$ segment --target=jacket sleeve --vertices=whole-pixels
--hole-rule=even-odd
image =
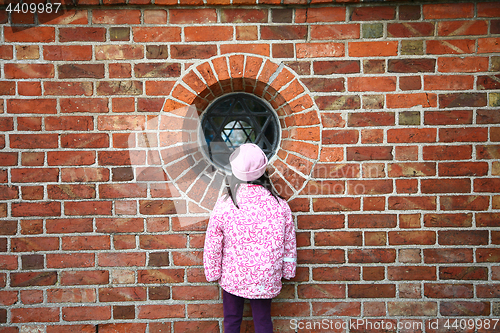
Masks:
[[[295,277],[296,271],[297,254],[296,247],[296,241],[295,228],[292,216],[291,211],[287,203],[284,203],[285,207],[285,242],[284,246],[285,252],[284,251],[283,276],[286,280]]]
[[[214,210],[209,220],[205,240],[203,256],[204,268],[206,279],[210,282],[219,280],[221,276],[222,255],[223,243],[223,233],[221,227],[221,219],[217,212],[218,211],[217,207],[221,204],[222,200],[219,200],[214,208]]]

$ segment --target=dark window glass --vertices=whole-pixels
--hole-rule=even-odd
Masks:
[[[237,93],[224,96],[215,101],[207,110],[204,114],[202,120],[202,129],[206,144],[205,151],[212,161],[218,166],[224,168],[228,168],[229,160],[229,155],[240,145],[246,143],[254,143],[260,146],[270,159],[275,152],[279,143],[279,122],[275,113],[268,104],[258,98],[248,94],[242,93]]]

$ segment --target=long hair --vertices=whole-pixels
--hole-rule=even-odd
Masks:
[[[228,195],[232,200],[234,205],[239,209],[236,196],[239,188],[242,184],[249,184],[258,185],[262,186],[268,190],[275,199],[279,202],[278,198],[282,197],[278,194],[277,194],[272,185],[267,169],[264,174],[259,178],[253,181],[247,182],[241,180],[237,178],[233,175],[226,177],[226,188]]]

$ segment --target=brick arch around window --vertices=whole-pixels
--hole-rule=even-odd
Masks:
[[[276,154],[270,161],[269,170],[275,188],[283,197],[290,199],[301,193],[309,181],[313,167],[318,160],[321,148],[321,124],[317,107],[308,90],[291,68],[282,63],[276,63],[267,58],[248,54],[230,54],[209,59],[199,64],[192,65],[186,73],[176,83],[164,104],[160,128],[169,130],[159,139],[164,169],[172,183],[176,185],[179,191],[185,194],[191,206],[190,211],[211,209],[224,184],[224,174],[211,165],[208,159],[203,157],[199,143],[199,130],[200,116],[212,101],[226,94],[236,92],[247,92],[265,100],[276,110],[281,126],[281,141]]]

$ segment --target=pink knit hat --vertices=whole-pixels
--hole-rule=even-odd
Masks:
[[[239,179],[245,181],[252,181],[261,177],[265,172],[268,161],[267,157],[260,147],[252,143],[246,143],[237,148],[231,155],[229,158],[233,175]]]

